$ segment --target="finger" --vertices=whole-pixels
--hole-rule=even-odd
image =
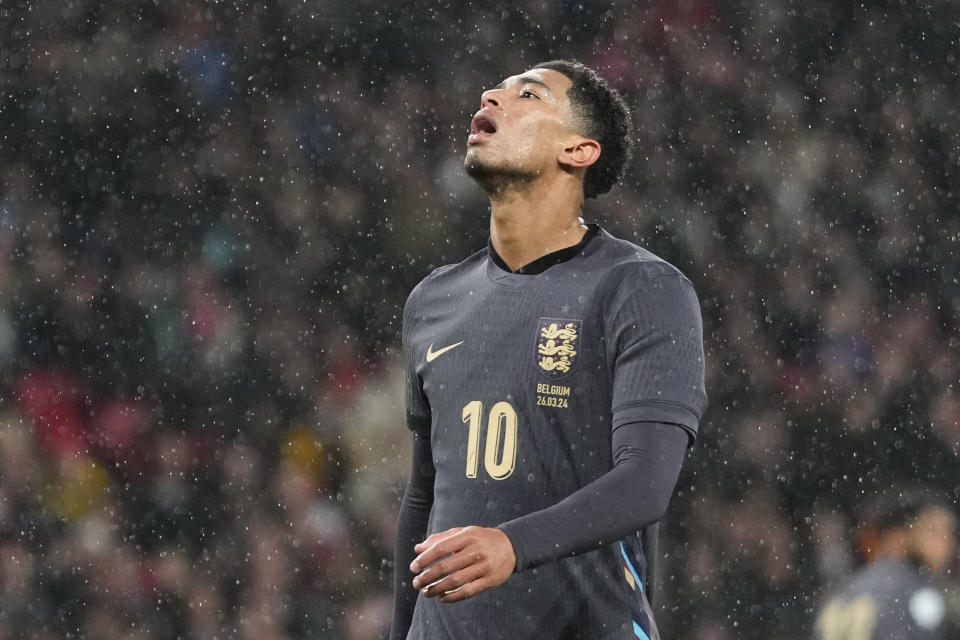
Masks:
[[[417,543],[413,549],[419,553],[430,546],[462,531],[463,527],[455,527],[457,528],[452,528],[445,531],[433,534],[420,543]]]
[[[431,566],[435,562],[446,556],[457,552],[465,545],[466,541],[453,535],[432,544],[424,551],[414,559],[410,566],[410,570],[415,573],[419,573],[426,568]]]
[[[431,535],[423,541],[416,546],[428,546],[457,534],[463,531],[464,527],[455,527]]]
[[[461,589],[466,585],[483,578],[486,573],[486,568],[481,565],[469,565],[463,569],[455,572],[449,575],[441,581],[431,585],[420,592],[426,597],[430,597],[443,596],[454,593]]]
[[[415,588],[422,588],[444,579],[452,574],[478,562],[480,558],[478,554],[471,554],[463,552],[459,552],[442,559],[434,564],[414,578],[412,583]]]
[[[440,596],[440,601],[446,603],[450,603],[462,601],[475,596],[490,588],[487,582],[483,577],[466,583],[457,590],[449,591]]]

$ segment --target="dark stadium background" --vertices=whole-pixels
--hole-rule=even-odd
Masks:
[[[389,622],[392,533],[408,456],[397,361],[399,319],[406,292],[431,269],[480,249],[486,241],[486,201],[459,169],[465,134],[481,90],[543,59],[572,56],[598,68],[626,95],[635,112],[637,155],[624,186],[588,205],[584,216],[680,265],[696,285],[703,305],[711,403],[667,519],[659,617],[665,639],[805,638],[819,594],[856,565],[850,516],[865,492],[912,478],[927,478],[957,496],[960,441],[958,379],[960,128],[957,68],[960,5],[948,1],[880,2],[702,0],[459,2],[345,0],[57,2],[7,0],[0,10],[0,638],[378,639]]]

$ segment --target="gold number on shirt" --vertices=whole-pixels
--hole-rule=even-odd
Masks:
[[[500,401],[495,404],[490,410],[487,422],[484,458],[484,468],[493,479],[501,480],[510,476],[515,467],[517,444],[517,415],[515,409],[507,402]],[[466,461],[466,476],[472,478],[477,477],[479,462],[480,429],[483,413],[482,401],[475,400],[468,403],[462,410],[462,421],[468,424],[468,439]]]
[[[875,603],[868,596],[862,596],[842,605],[835,601],[827,605],[816,621],[821,640],[869,640],[876,622],[877,612]]]
[[[466,476],[470,478],[476,478],[478,469],[479,430],[482,408],[482,403],[479,401],[472,401],[463,408],[462,415],[462,421],[469,424],[467,453],[466,460]]]

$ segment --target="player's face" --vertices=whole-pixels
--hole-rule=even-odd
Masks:
[[[916,518],[909,530],[911,550],[914,556],[927,568],[933,571],[941,571],[946,568],[954,556],[957,542],[956,535],[957,522],[953,514],[944,508],[936,507],[925,511]]]
[[[558,156],[572,133],[570,107],[566,92],[572,85],[571,81],[560,72],[546,69],[533,69],[522,74],[508,78],[497,86],[484,92],[481,97],[481,107],[471,122],[464,165],[468,173],[481,181],[484,177],[499,175],[522,177],[535,177],[556,166]]]

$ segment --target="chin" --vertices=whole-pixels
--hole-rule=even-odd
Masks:
[[[467,174],[482,184],[483,183],[499,173],[494,167],[480,158],[474,153],[468,151],[464,161],[464,169]]]
[[[481,155],[482,150],[474,146],[467,148],[464,160],[464,167],[469,173],[473,167],[486,164]]]
[[[478,154],[468,151],[464,161],[464,168],[466,173],[477,182],[480,187],[489,193],[500,191],[512,184],[526,182],[536,177],[536,173],[516,169],[507,165],[496,165],[478,157]]]

